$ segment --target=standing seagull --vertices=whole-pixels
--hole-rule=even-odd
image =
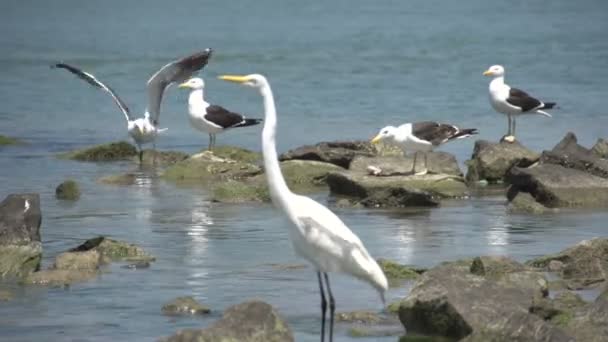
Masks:
[[[174,82],[182,82],[187,79],[200,70],[207,64],[212,52],[210,48],[204,50],[178,60],[172,62],[166,65],[156,72],[147,82],[148,100],[148,104],[145,112],[143,118],[134,119],[128,107],[116,93],[113,89],[103,83],[91,74],[71,65],[64,63],[58,63],[51,67],[66,69],[90,84],[109,93],[124,115],[126,119],[128,132],[139,148],[139,159],[141,164],[143,155],[142,144],[153,142],[155,150],[155,139],[158,134],[167,129],[159,129],[158,126],[162,99],[165,89]]]
[[[340,272],[345,273],[367,282],[378,291],[384,304],[384,294],[388,287],[387,279],[379,266],[366,250],[361,241],[334,213],[324,206],[308,197],[295,194],[288,189],[280,168],[275,143],[277,120],[273,95],[269,84],[264,76],[257,74],[244,76],[220,76],[220,79],[234,82],[258,89],[263,97],[265,112],[265,121],[262,136],[262,142],[265,171],[272,199],[275,205],[284,212],[292,223],[289,233],[293,248],[298,254],[310,262],[316,268],[321,297],[322,324],[321,329],[321,341],[324,342],[327,303],[323,284],[325,284],[329,298],[330,314],[329,340],[333,342],[333,332],[335,304],[327,272]]]
[[[408,151],[415,151],[411,174],[418,175],[423,175],[428,172],[427,165],[427,156],[426,152],[431,151],[436,147],[449,141],[457,139],[465,138],[478,133],[476,128],[461,129],[457,126],[429,121],[409,123],[398,126],[400,127],[389,126],[382,128],[378,134],[371,140],[371,143],[377,143],[382,140],[386,140],[402,149],[404,154]],[[417,173],[415,171],[417,155],[419,151],[424,152],[424,170]]]
[[[189,107],[189,119],[192,126],[198,130],[209,134],[209,141],[208,150],[215,146],[216,134],[232,128],[250,126],[259,124],[262,120],[260,119],[249,119],[240,114],[229,111],[220,106],[210,104],[204,100],[204,89],[205,85],[203,79],[199,78],[193,78],[177,86],[181,88],[191,89],[188,101]]]
[[[552,102],[545,103],[531,96],[525,92],[519,89],[511,87],[504,83],[504,78],[505,70],[503,66],[499,65],[493,65],[482,74],[485,76],[492,76],[493,78],[489,85],[489,92],[490,102],[492,106],[497,112],[508,115],[508,132],[504,139],[510,142],[515,141],[515,116],[523,114],[539,114],[548,117],[552,116],[541,109],[552,109],[556,104]]]

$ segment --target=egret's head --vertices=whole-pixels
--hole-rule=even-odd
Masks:
[[[396,127],[392,126],[388,126],[383,128],[382,128],[378,134],[370,141],[373,144],[377,143],[385,139],[394,137],[395,135]]]
[[[259,74],[251,74],[243,76],[237,75],[223,75],[218,77],[219,79],[231,82],[239,83],[240,84],[251,87],[261,89],[268,86],[268,82],[264,76]]]
[[[205,85],[203,79],[199,78],[191,78],[178,86],[178,88],[186,88],[194,90],[203,89]]]
[[[482,74],[485,76],[495,76],[493,77],[503,76],[505,71],[503,66],[499,65],[494,65],[490,67]]]

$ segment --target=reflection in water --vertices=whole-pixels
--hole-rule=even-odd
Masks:
[[[188,250],[189,254],[190,274],[186,282],[194,291],[194,295],[204,295],[199,291],[204,291],[201,285],[204,280],[208,278],[209,272],[209,268],[200,264],[207,260],[207,256],[210,238],[210,228],[215,224],[209,213],[210,208],[208,200],[202,196],[197,196],[192,198],[191,202],[192,206],[190,210],[190,224],[185,227],[188,235],[191,239]]]
[[[507,250],[507,246],[510,244],[509,237],[510,239],[509,232],[510,226],[505,219],[509,216],[503,215],[496,215],[491,218],[489,228],[486,233],[486,238],[491,254],[506,254]]]

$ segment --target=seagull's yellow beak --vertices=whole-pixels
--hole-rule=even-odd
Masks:
[[[222,75],[218,77],[221,80],[238,83],[244,83],[250,80],[249,79],[247,76],[235,75]]]
[[[382,138],[381,134],[379,134],[375,136],[370,142],[370,143],[375,144],[379,142]]]
[[[487,71],[483,72],[484,77],[485,76],[489,76],[493,75],[493,72],[489,70],[485,70]]]
[[[184,89],[182,88],[190,88],[190,87],[187,80],[186,82],[180,84],[179,83],[178,88]]]

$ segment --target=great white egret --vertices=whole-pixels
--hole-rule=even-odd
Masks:
[[[208,148],[210,151],[212,147],[215,146],[216,134],[232,128],[250,126],[259,124],[262,120],[260,119],[250,119],[240,114],[228,110],[218,105],[212,105],[204,100],[204,90],[205,84],[202,78],[193,78],[179,85],[179,88],[186,88],[191,90],[188,101],[189,119],[192,126],[198,130],[209,133],[209,143]]]
[[[552,109],[556,104],[552,102],[545,103],[531,96],[525,92],[519,89],[511,87],[504,82],[505,68],[500,65],[493,65],[482,74],[485,76],[492,76],[493,78],[489,85],[489,96],[492,107],[498,112],[508,116],[508,132],[504,139],[511,142],[515,140],[515,125],[516,127],[515,117],[522,114],[539,114],[548,117],[552,116],[541,109]]]
[[[477,133],[477,129],[472,128],[462,129],[450,124],[446,124],[429,121],[424,122],[406,123],[397,127],[389,126],[382,128],[376,136],[371,141],[372,144],[384,140],[400,148],[405,153],[408,151],[415,151],[411,174],[419,175],[423,175],[427,173],[427,157],[426,152],[430,151],[442,144],[455,139],[465,138]],[[418,152],[424,152],[424,170],[417,173],[415,172],[416,162]]]
[[[324,289],[324,284],[327,289],[330,311],[329,340],[333,342],[333,331],[335,308],[335,304],[328,277],[328,272],[340,272],[353,276],[370,284],[378,291],[384,304],[384,294],[388,287],[387,279],[382,270],[366,249],[359,238],[329,209],[308,197],[299,195],[290,191],[284,179],[279,165],[275,142],[277,122],[275,104],[269,83],[264,76],[257,74],[243,76],[223,75],[220,79],[237,83],[258,89],[264,100],[265,117],[262,138],[263,156],[266,176],[272,200],[275,205],[286,214],[291,223],[289,233],[292,245],[296,253],[307,260],[316,268],[321,298],[322,325],[321,330],[321,341],[324,341],[327,304]]]
[[[172,62],[164,66],[155,73],[147,82],[148,100],[148,105],[142,118],[134,118],[130,112],[129,108],[113,89],[100,81],[93,75],[78,68],[72,65],[64,63],[57,63],[52,67],[66,69],[88,83],[109,93],[124,115],[127,122],[127,128],[129,135],[133,138],[139,149],[139,159],[141,164],[143,154],[142,145],[150,142],[154,143],[157,135],[165,130],[158,128],[161,105],[163,94],[166,88],[174,82],[183,82],[201,69],[207,64],[212,52],[213,51],[209,48]]]

